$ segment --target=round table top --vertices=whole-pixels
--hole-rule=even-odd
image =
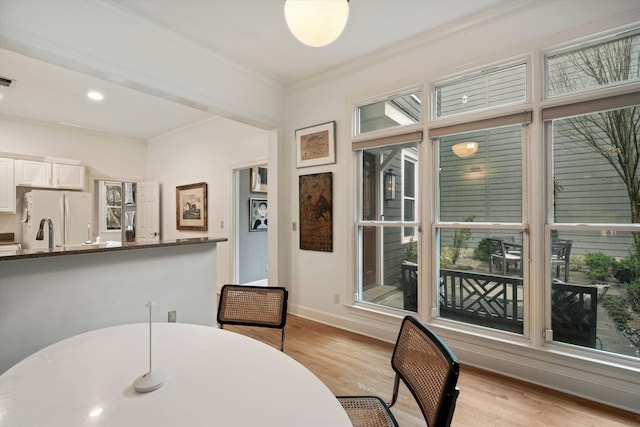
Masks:
[[[0,426],[30,426],[177,426],[184,427],[217,426],[231,427],[274,426],[351,426],[350,421],[338,401],[326,386],[306,368],[284,353],[259,341],[228,331],[206,326],[176,323],[153,323],[152,330],[153,343],[152,370],[167,375],[162,388],[148,393],[136,393],[132,387],[133,380],[149,371],[149,323],[118,326],[93,331],[69,338],[37,352],[20,362],[0,376]]]

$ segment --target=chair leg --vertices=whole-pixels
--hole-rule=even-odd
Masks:
[[[285,330],[283,326],[281,333],[281,344],[280,349],[283,353],[284,351],[285,333]]]

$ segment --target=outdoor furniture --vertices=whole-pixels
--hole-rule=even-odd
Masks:
[[[551,307],[553,338],[556,341],[594,348],[596,347],[598,286],[574,284],[553,280],[551,290]]]
[[[440,303],[440,314],[443,318],[470,323],[516,333],[523,333],[523,312],[524,308],[523,295],[523,279],[519,277],[444,269],[440,269],[440,283],[439,287]]]
[[[502,270],[502,274],[506,275],[508,270],[509,264],[514,264],[516,268],[521,269],[522,251],[522,246],[518,244],[494,238],[487,238],[490,252],[489,268],[492,273],[494,265]]]
[[[217,316],[217,321],[222,329],[225,324],[274,328],[281,329],[281,341],[280,350],[284,352],[285,330],[288,296],[288,288],[280,287],[271,287],[234,285],[226,284],[221,288]]]
[[[564,280],[566,283],[569,279],[569,268],[570,254],[572,246],[572,240],[554,240],[552,243],[552,255],[551,259],[552,267],[556,266],[556,277],[559,278],[560,268],[563,267],[564,269]]]
[[[401,266],[402,280],[401,279],[403,294],[403,308],[406,310],[417,312],[417,298],[418,268],[418,264],[404,260]]]
[[[403,320],[392,357],[391,364],[396,374],[391,402],[387,404],[377,396],[337,396],[339,401],[346,411],[354,427],[365,426],[394,426],[398,425],[390,409],[397,401],[400,379],[406,385],[416,400],[429,427],[446,427],[450,425],[459,391],[456,386],[459,373],[459,363],[455,355],[441,339],[413,316],[406,316]]]

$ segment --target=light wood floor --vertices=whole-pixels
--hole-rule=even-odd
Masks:
[[[533,427],[640,426],[640,416],[490,373],[462,365],[458,385],[461,390],[452,423],[453,427],[466,426],[475,427],[486,426]],[[323,381],[335,395],[375,394],[388,401],[392,390],[393,376],[390,361],[393,345],[289,314],[286,329],[285,352],[305,366]],[[392,409],[400,425],[404,427],[426,425],[409,391],[402,385],[398,402]],[[226,329],[259,339],[279,348],[279,331],[261,328],[227,326]]]

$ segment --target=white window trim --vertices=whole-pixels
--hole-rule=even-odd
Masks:
[[[407,151],[408,150],[402,150],[401,163],[402,187],[402,195],[401,214],[404,223],[405,213],[405,200],[409,199],[414,201],[414,222],[419,222],[419,211],[418,206],[420,197],[419,196],[419,183],[418,179],[419,171],[418,155]],[[404,171],[405,161],[409,161],[414,163],[414,190],[415,194],[412,198],[405,195],[405,169]],[[416,232],[416,236],[406,237],[404,231],[405,227],[403,227],[401,241],[404,244],[408,244],[417,241],[417,229]]]

